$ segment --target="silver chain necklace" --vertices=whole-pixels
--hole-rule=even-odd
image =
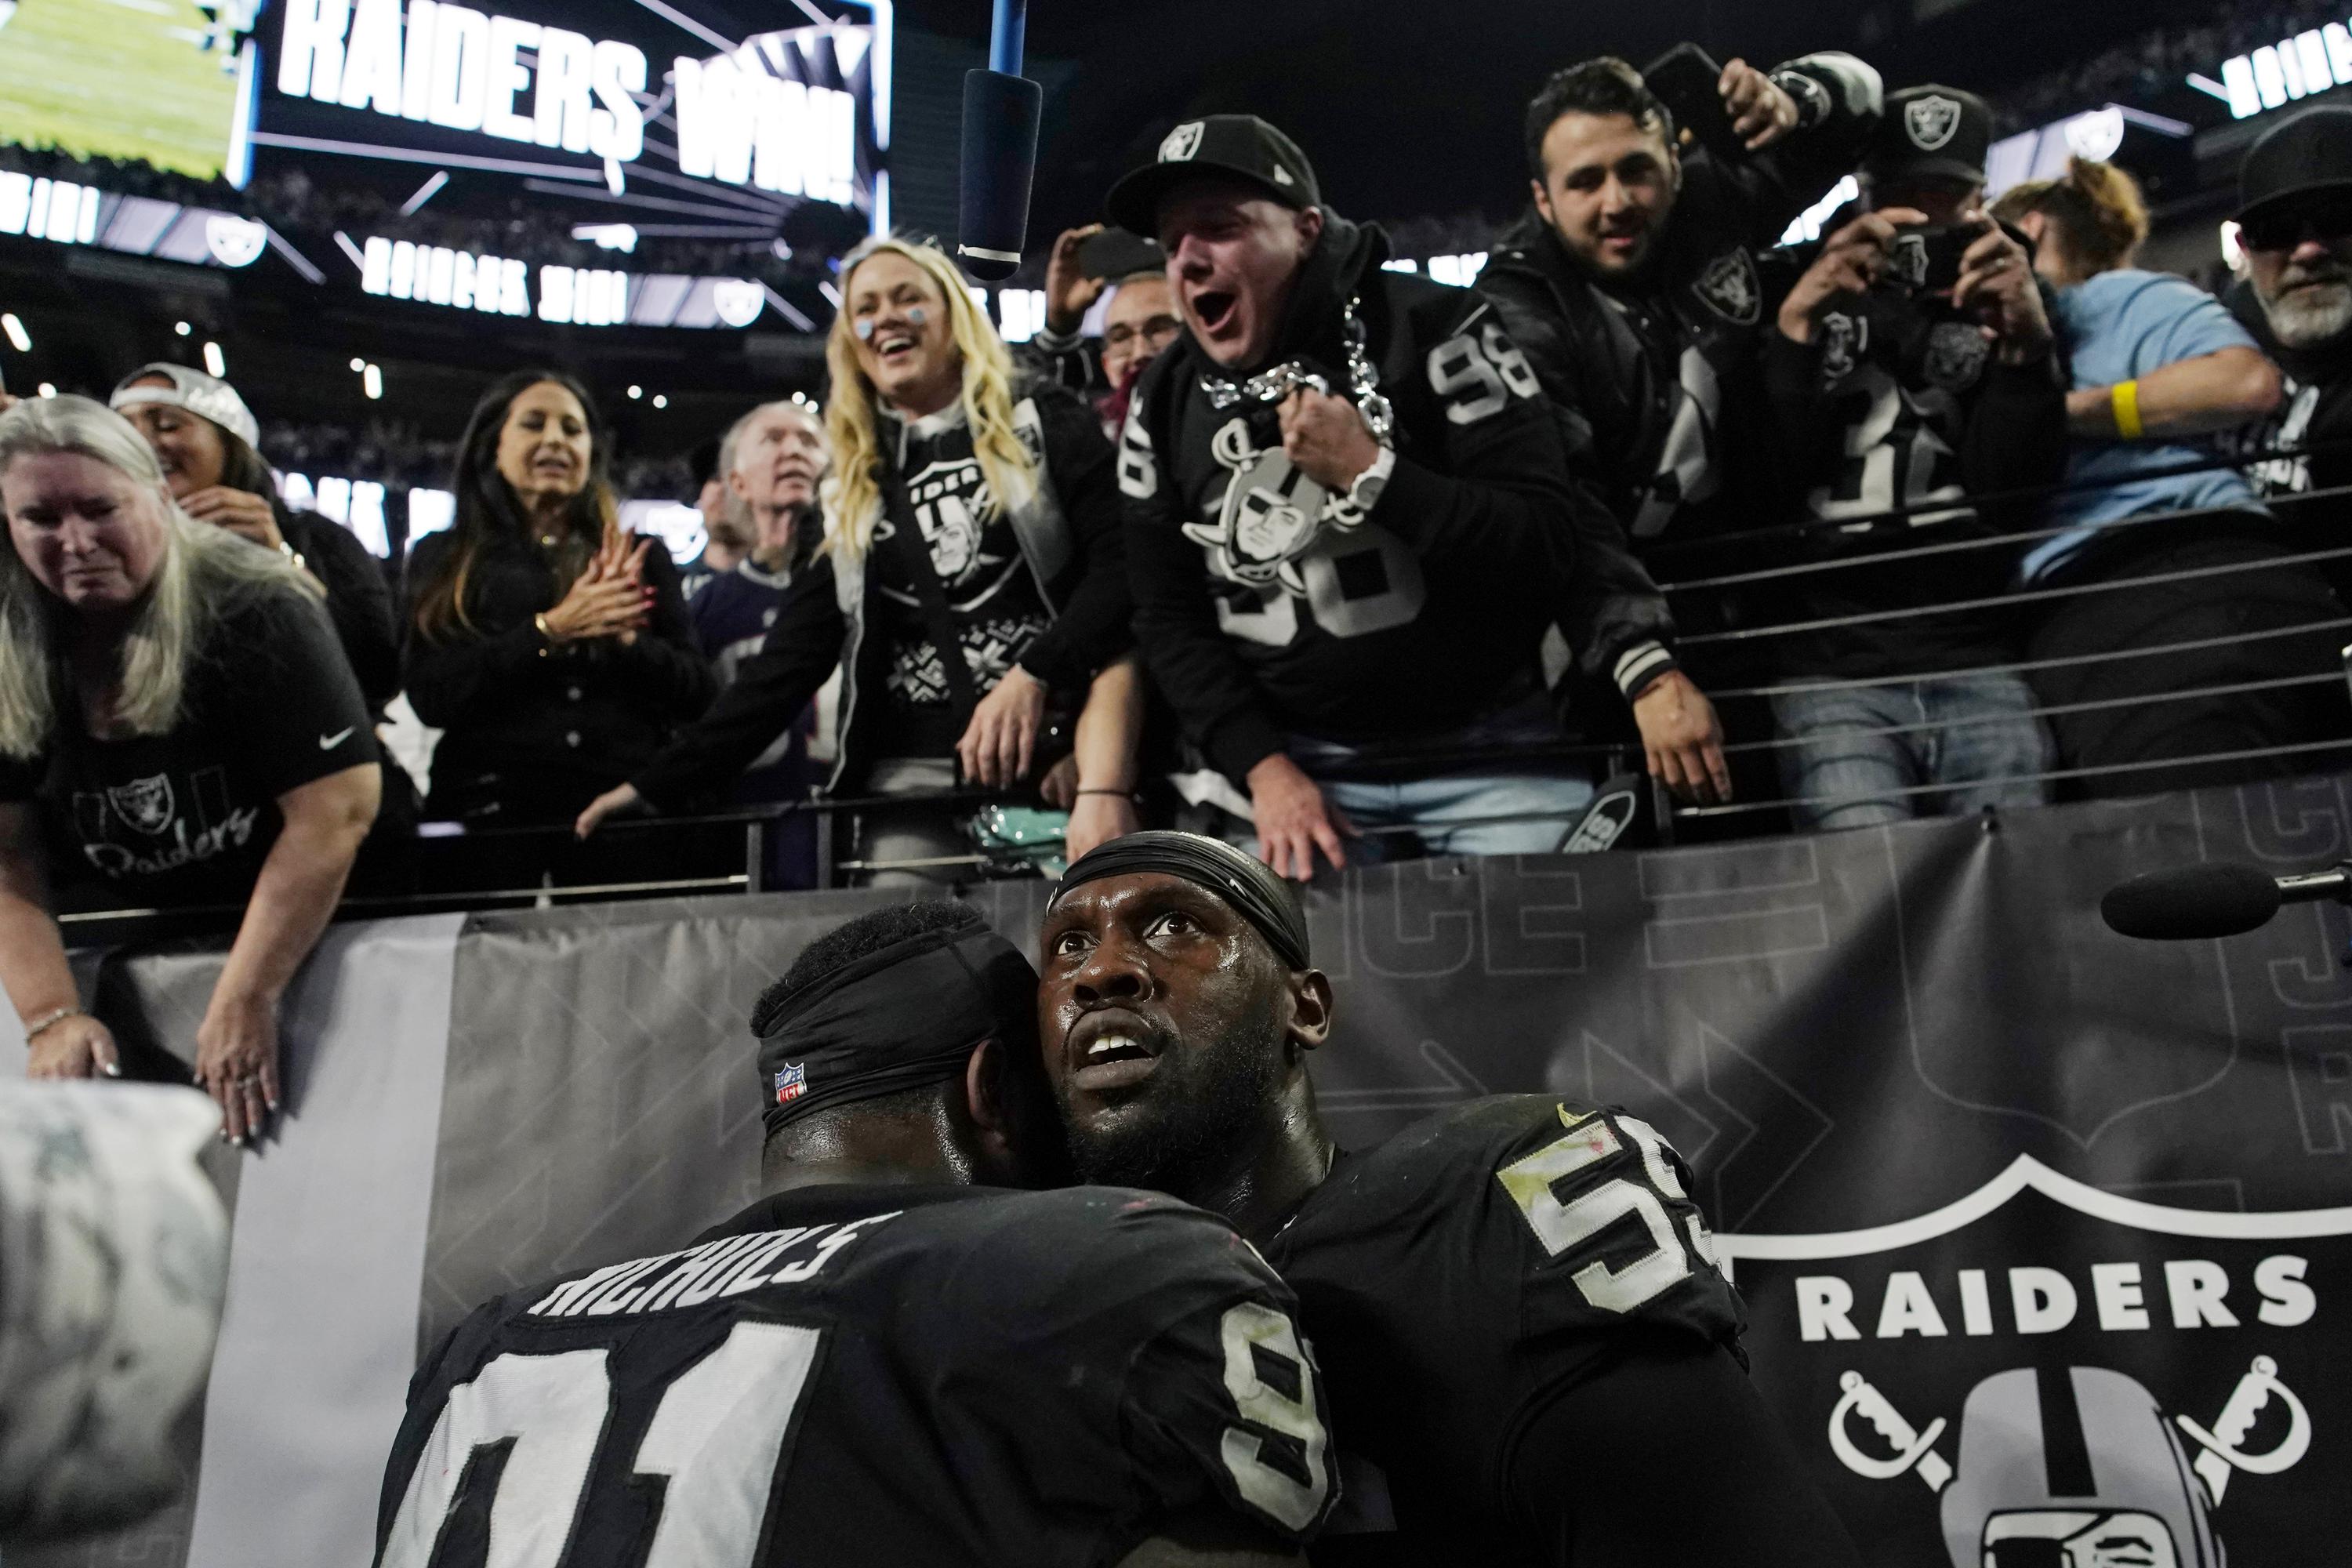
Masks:
[[[1342,321],[1349,395],[1369,433],[1382,446],[1390,445],[1394,414],[1390,401],[1378,391],[1379,374],[1367,352],[1367,333],[1359,315],[1360,297],[1350,296],[1343,305]],[[1203,372],[1200,383],[1214,408],[1222,411],[1244,402],[1277,404],[1303,386],[1328,395],[1332,391],[1328,381],[1293,359],[1237,383]]]

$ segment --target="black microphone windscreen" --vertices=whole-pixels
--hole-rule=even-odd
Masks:
[[[2212,862],[2146,874],[2112,888],[2102,900],[2101,910],[2106,925],[2122,935],[2152,940],[2190,940],[2234,935],[2259,928],[2274,915],[2284,901],[2275,879],[2257,868],[2239,863]]]
[[[1025,237],[1042,110],[1042,87],[1025,78],[975,68],[966,73],[963,100],[958,258],[971,277],[994,282],[1012,276],[1020,264]]]

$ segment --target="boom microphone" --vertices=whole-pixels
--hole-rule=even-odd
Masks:
[[[2101,912],[2106,924],[2121,935],[2150,940],[2196,940],[2230,936],[2255,930],[2266,923],[2284,903],[2326,900],[2352,903],[2352,861],[2330,870],[2273,878],[2254,867],[2233,862],[2212,862],[2154,872],[2135,878],[2110,889],[2102,900]]]
[[[963,101],[958,256],[968,273],[986,282],[1010,278],[1020,264],[1025,237],[1042,111],[1042,87],[1020,76],[1025,29],[1025,0],[994,0],[990,68],[966,72]]]

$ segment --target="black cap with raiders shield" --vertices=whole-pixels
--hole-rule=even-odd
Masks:
[[[1863,156],[1862,172],[1875,182],[1925,177],[1981,183],[1986,177],[1985,166],[1992,131],[1992,114],[1984,100],[1973,93],[1932,83],[1907,88],[1886,95],[1883,115]]]
[[[2352,188],[2352,107],[2330,105],[2308,109],[2291,116],[2265,132],[2248,152],[2240,169],[2240,206],[2233,219],[2242,226],[2264,227],[2263,218],[2282,215],[2287,203],[2307,195]]]
[[[1163,195],[1181,181],[1203,174],[1225,175],[1254,186],[1282,205],[1299,210],[1320,204],[1319,189],[1312,166],[1297,144],[1279,130],[1255,115],[1225,113],[1181,122],[1163,138],[1153,163],[1129,172],[1114,185],[1106,201],[1107,215],[1117,226],[1149,238],[1158,237],[1157,209]]]

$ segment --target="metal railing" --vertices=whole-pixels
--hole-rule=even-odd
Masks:
[[[590,873],[599,861],[593,846],[700,839],[702,863],[663,876],[542,877],[527,884],[355,895],[343,902],[344,916],[542,906],[587,900],[769,892],[772,837],[793,819],[812,816],[818,826],[818,887],[890,870],[978,877],[1017,873],[1020,858],[975,847],[970,853],[890,859],[835,853],[835,824],[876,810],[974,811],[1009,797],[976,788],[908,795],[815,797],[678,818],[613,817],[573,868]],[[1693,563],[1771,545],[1801,550],[1831,536],[1840,547],[1791,561],[1680,576],[1660,584],[1675,600],[1794,584],[1830,574],[1996,550],[2014,551],[2085,528],[2080,521],[1872,548],[1871,533],[1896,539],[1911,517],[2012,510],[2046,502],[2064,487],[1953,500],[1947,499],[1855,518],[1815,519],[1728,535],[1664,542],[1645,555],[1654,564]],[[1699,631],[1678,639],[1678,648],[1728,653],[1789,637],[1960,612],[2000,610],[2158,585],[2211,581],[2221,593],[2233,574],[2352,559],[2352,542],[2119,578],[2023,585],[2011,592],[1922,605]],[[2288,637],[2352,637],[2352,613],[2306,623],[2123,648],[2002,660],[1967,669],[1831,679],[1776,679],[1709,689],[1719,705],[1984,675],[2015,676],[2217,649]],[[1369,745],[1355,751],[1339,777],[1380,778],[1556,768],[1601,777],[1640,770],[1641,747],[1622,739],[1566,739],[1544,743],[1482,746]],[[1880,725],[1838,731],[1841,737],[1868,739],[2298,689],[2345,680],[2344,668],[2331,659],[2325,668],[2258,679],[2213,681],[2160,693],[2044,703],[1992,716]],[[2352,752],[2352,733],[2158,760],[2053,766],[2011,782],[2049,785],[2163,770],[2313,763]],[[1784,816],[1791,808],[1834,804],[1836,797],[1782,795],[1710,805],[1675,805],[1656,789],[1650,805],[1660,837],[1671,842],[1679,826]],[[428,823],[419,841],[489,845],[569,840],[568,826],[467,827]],[[238,909],[107,910],[64,915],[68,931],[141,922],[234,919]],[[2191,531],[2202,518],[2245,520],[2244,507],[2135,515],[2094,525],[2099,536],[2159,525]],[[2310,456],[2310,448],[2278,448],[2179,465],[2160,475],[2254,468]],[[2333,501],[2352,511],[2352,485],[2264,497],[2263,506],[2280,513]],[[1731,739],[1726,754],[1752,757],[1812,742],[1805,737],[1770,733]],[[1509,823],[1559,822],[1565,837],[1578,812],[1507,814],[1444,824],[1447,829]],[[1921,797],[1946,793],[1946,784],[1874,790],[1873,796]],[[740,836],[729,864],[719,865],[715,836],[731,828]],[[1412,834],[1411,826],[1369,826],[1360,834],[1374,840]],[[1025,847],[1030,854],[1053,847],[1050,838]]]

